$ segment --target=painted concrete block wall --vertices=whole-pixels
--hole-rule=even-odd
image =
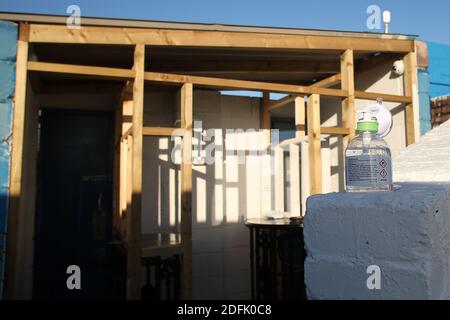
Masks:
[[[431,121],[431,117],[430,94],[430,75],[428,69],[419,68],[418,71],[419,110],[420,134],[422,135],[431,130],[432,126]]]
[[[435,97],[450,94],[450,45],[446,44],[437,43],[431,42],[427,42],[428,48],[429,65],[430,81],[430,95],[432,98]]]
[[[449,299],[450,262],[448,258],[450,251],[450,186],[443,184],[419,183],[403,183],[399,189],[392,192],[374,193],[335,193],[313,196],[308,199],[307,212],[304,223],[304,238],[308,256],[305,263],[305,280],[309,299]],[[366,269],[373,264],[380,267],[380,289],[370,289],[366,286],[369,275]]]
[[[0,114],[0,298],[2,297],[5,256],[5,249],[7,216],[10,163],[10,137],[12,130],[12,121],[14,89],[16,51],[18,31],[17,25],[10,22],[0,21]]]

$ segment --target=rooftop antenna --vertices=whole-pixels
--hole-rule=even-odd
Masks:
[[[391,21],[391,12],[387,10],[385,11],[383,11],[383,15],[384,29],[384,33],[389,33],[389,25]]]

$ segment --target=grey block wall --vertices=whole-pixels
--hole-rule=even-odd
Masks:
[[[18,33],[18,26],[14,23],[4,21],[0,21],[0,299],[3,295],[4,274],[5,254],[6,232],[7,221],[10,165],[12,122],[15,75],[16,49]]]

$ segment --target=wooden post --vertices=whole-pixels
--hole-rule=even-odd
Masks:
[[[417,60],[415,52],[409,52],[404,56],[403,60],[405,69],[403,77],[404,85],[404,95],[412,97],[412,103],[406,105],[405,111],[406,121],[406,144],[409,145],[415,143],[416,139],[416,123],[415,119],[418,114],[418,100],[417,93],[418,89],[417,70]]]
[[[20,24],[19,33],[19,38],[17,44],[16,71],[12,134],[12,147],[9,192],[8,236],[6,254],[6,269],[5,298],[11,299],[18,298],[17,293],[17,286],[23,271],[20,262],[21,258],[20,255],[25,253],[20,251],[20,229],[21,225],[22,211],[25,205],[22,193],[24,146],[25,123],[26,103],[27,71],[29,27],[25,24]]]
[[[305,136],[305,104],[304,97],[301,97],[297,96],[294,101],[295,105],[295,116],[296,138],[300,138],[304,136]]]
[[[344,146],[346,146],[351,139],[355,136],[355,98],[354,79],[353,50],[350,49],[343,52],[340,59],[341,63],[341,82],[342,90],[347,90],[347,97],[342,100],[342,127],[348,128],[350,131],[348,136],[344,140]]]
[[[141,225],[142,203],[142,148],[143,140],[142,136],[143,118],[144,97],[145,45],[136,45],[134,57],[134,68],[135,76],[133,88],[133,99],[132,156],[132,188],[131,215],[127,217],[127,299],[139,299],[141,295]]]
[[[119,142],[117,147],[119,152],[117,160],[118,170],[117,185],[118,191],[116,203],[117,208],[116,213],[115,230],[120,235],[121,239],[125,239],[126,235],[126,226],[124,226],[124,216],[127,210],[127,191],[131,189],[127,187],[127,180],[129,176],[127,167],[133,165],[128,161],[130,158],[128,152],[128,138],[122,138],[132,126],[133,104],[133,100],[123,100],[120,107],[118,109],[117,115],[120,119],[120,128],[118,128],[120,135]]]
[[[262,128],[266,131],[267,137],[267,145],[270,145],[271,141],[271,124],[270,111],[268,108],[270,100],[270,92],[266,91],[263,92],[262,107]]]
[[[193,87],[192,83],[185,83],[181,89],[181,127],[185,129],[183,140],[181,172],[181,238],[183,250],[182,265],[182,299],[191,299],[192,295],[192,138],[193,106]]]
[[[320,193],[322,190],[322,171],[321,150],[320,127],[320,95],[316,94],[313,94],[308,97],[307,106],[308,139],[309,164],[310,184],[310,194],[312,195]]]

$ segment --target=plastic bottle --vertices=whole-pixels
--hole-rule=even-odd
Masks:
[[[392,191],[392,177],[391,154],[388,144],[377,134],[378,128],[378,123],[375,117],[372,116],[370,112],[364,112],[362,118],[358,121],[357,126],[358,135],[349,143],[345,153],[346,177],[346,191],[351,192]]]

